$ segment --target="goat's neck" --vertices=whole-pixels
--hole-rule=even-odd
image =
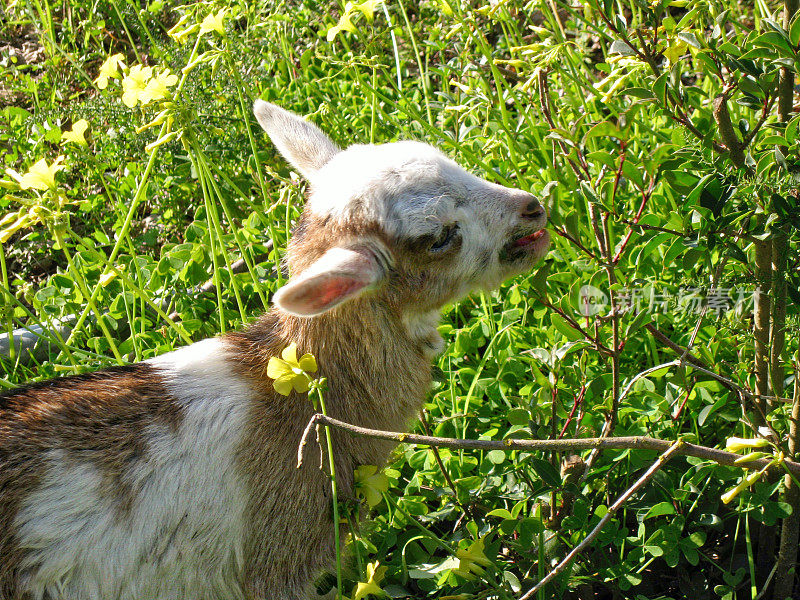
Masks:
[[[404,428],[420,408],[430,384],[431,356],[439,337],[432,325],[435,321],[432,316],[405,318],[402,311],[373,300],[357,299],[315,318],[299,318],[273,309],[243,332],[230,335],[241,355],[237,358],[248,366],[248,371],[268,390],[273,386],[266,376],[266,367],[270,357],[279,356],[283,348],[293,342],[297,342],[299,355],[309,352],[315,356],[319,367],[318,376],[327,378],[326,404],[330,416],[369,427],[398,430]]]
[[[415,414],[424,398],[430,384],[430,360],[427,342],[409,334],[409,329],[398,311],[380,303],[363,300],[351,302],[323,315],[310,319],[281,315],[283,337],[288,342],[297,341],[301,350],[314,353],[322,375],[328,379],[327,402],[331,416],[384,428],[403,428]]]

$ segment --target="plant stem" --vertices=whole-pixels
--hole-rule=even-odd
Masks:
[[[119,364],[125,364],[114,339],[109,331],[101,313],[98,310],[93,299],[94,294],[89,291],[88,286],[81,272],[74,263],[73,258],[66,245],[62,235],[57,226],[54,230],[55,237],[66,258],[68,264],[68,268],[71,272],[74,280],[77,284],[82,294],[88,299],[87,303],[90,310],[94,313],[97,318],[97,323],[109,344],[111,350]],[[95,291],[99,290],[102,286],[99,281],[95,287]]]
[[[338,493],[336,477],[334,456],[331,439],[330,428],[326,424],[325,429],[326,444],[330,471],[335,539],[336,569],[338,598],[343,598],[342,587],[342,572],[340,544],[340,525],[338,501]],[[316,391],[320,406],[323,415],[327,416],[327,411],[322,390],[317,386]]]
[[[152,152],[135,192],[111,253],[108,259],[108,265],[113,264],[119,253],[124,240],[128,234],[135,212],[138,208],[143,198],[150,175],[155,165],[160,146],[157,146]],[[66,341],[65,345],[69,345],[80,330],[91,308],[88,303],[78,319],[72,332]],[[178,98],[187,79],[188,75],[188,70],[182,76],[173,94],[174,99]],[[188,65],[195,60],[201,39],[199,35],[187,62]],[[162,126],[156,139],[160,139],[169,132],[169,121],[165,121]],[[88,302],[95,302],[100,290],[100,286],[96,286]],[[110,272],[110,266],[107,265],[101,274],[101,278]]]
[[[672,444],[633,485],[624,492],[609,508],[607,512],[587,536],[565,556],[559,564],[551,570],[549,574],[522,596],[518,600],[528,600],[548,583],[567,568],[578,555],[582,551],[594,540],[603,528],[632,495],[655,476],[656,472],[660,470],[681,448],[683,442],[677,441]]]
[[[770,362],[771,395],[779,397],[783,395],[784,385],[784,374],[781,362],[781,355],[785,346],[786,322],[786,297],[787,291],[786,284],[786,262],[789,249],[787,232],[781,228],[774,234],[772,242],[772,286]]]
[[[9,342],[9,353],[8,357],[10,362],[14,363],[16,355],[15,343],[13,333],[14,328],[13,323],[13,310],[9,303],[7,315],[4,310],[3,317],[7,318],[6,322],[6,326]],[[10,290],[10,286],[8,280],[8,275],[3,243],[0,243],[0,274],[2,277],[3,290]]]
[[[175,330],[185,343],[189,344],[193,343],[193,341],[182,325],[176,322],[166,314],[162,308],[148,297],[145,291],[134,282],[123,270],[112,264],[107,262],[101,253],[81,243],[81,247],[86,251],[92,254],[93,257],[107,266],[123,281],[126,286],[130,287],[137,296],[161,318],[169,324],[171,328]],[[78,235],[70,229],[68,229],[69,233],[76,239],[80,239]]]
[[[763,397],[769,395],[769,365],[770,309],[770,295],[772,260],[771,242],[769,238],[765,240],[756,239],[754,243],[755,249],[755,275],[757,286],[754,304],[755,370],[756,381],[755,386],[755,392],[758,397],[753,400],[757,408],[753,417],[753,422],[757,425],[763,425],[765,421],[764,416],[767,410],[767,404]]]
[[[783,519],[777,560],[776,578],[773,596],[773,600],[785,600],[791,596],[798,575],[797,571],[798,544],[800,540],[800,487],[793,477],[787,473],[784,480],[785,490],[782,500],[794,508],[792,514]],[[800,351],[795,362],[795,376],[793,400],[789,425],[788,458],[794,459],[800,450],[800,378]]]
[[[778,120],[784,123],[788,122],[792,111],[794,91],[795,70],[783,66],[780,71],[780,77],[778,87]],[[784,8],[783,23],[784,29],[788,30],[793,17],[797,12],[799,3],[798,0],[784,0]]]

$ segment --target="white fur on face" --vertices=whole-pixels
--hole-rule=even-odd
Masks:
[[[241,577],[244,555],[246,489],[235,463],[235,453],[245,427],[245,411],[252,394],[244,380],[234,376],[221,341],[209,339],[148,361],[165,379],[169,392],[182,406],[182,418],[176,432],[165,426],[151,426],[146,433],[146,456],[129,467],[125,483],[136,493],[129,513],[124,511],[102,491],[102,475],[94,464],[80,461],[62,451],[52,451],[46,456],[47,471],[35,492],[23,503],[16,519],[20,546],[27,554],[22,566],[23,588],[34,598],[57,598],[65,600],[149,599],[242,600]]]
[[[453,275],[460,295],[475,287],[493,287],[509,275],[499,262],[499,252],[519,229],[526,229],[530,233],[546,224],[544,217],[535,224],[521,219],[521,207],[534,198],[525,192],[488,182],[466,171],[434,147],[420,142],[405,141],[382,145],[354,145],[335,155],[311,177],[312,191],[308,206],[315,215],[342,220],[355,219],[378,223],[391,238],[416,238],[426,235],[438,236],[444,227],[457,224],[463,241]]]

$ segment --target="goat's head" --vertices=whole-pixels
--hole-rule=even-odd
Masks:
[[[341,151],[321,130],[298,116],[272,104],[256,100],[254,114],[284,157],[310,181],[311,189],[306,208],[294,232],[287,257],[292,278],[273,298],[280,309],[299,316],[315,316],[366,292],[397,308],[402,314],[430,312],[476,288],[493,288],[505,279],[528,269],[546,253],[549,241],[546,212],[532,194],[494,184],[470,174],[433,147],[420,142],[406,141],[381,145],[353,145]]]

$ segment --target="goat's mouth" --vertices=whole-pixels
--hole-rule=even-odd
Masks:
[[[549,233],[546,229],[543,229],[527,234],[521,237],[516,237],[507,243],[500,251],[500,259],[504,262],[515,262],[532,256],[538,259],[545,253],[550,241]]]

